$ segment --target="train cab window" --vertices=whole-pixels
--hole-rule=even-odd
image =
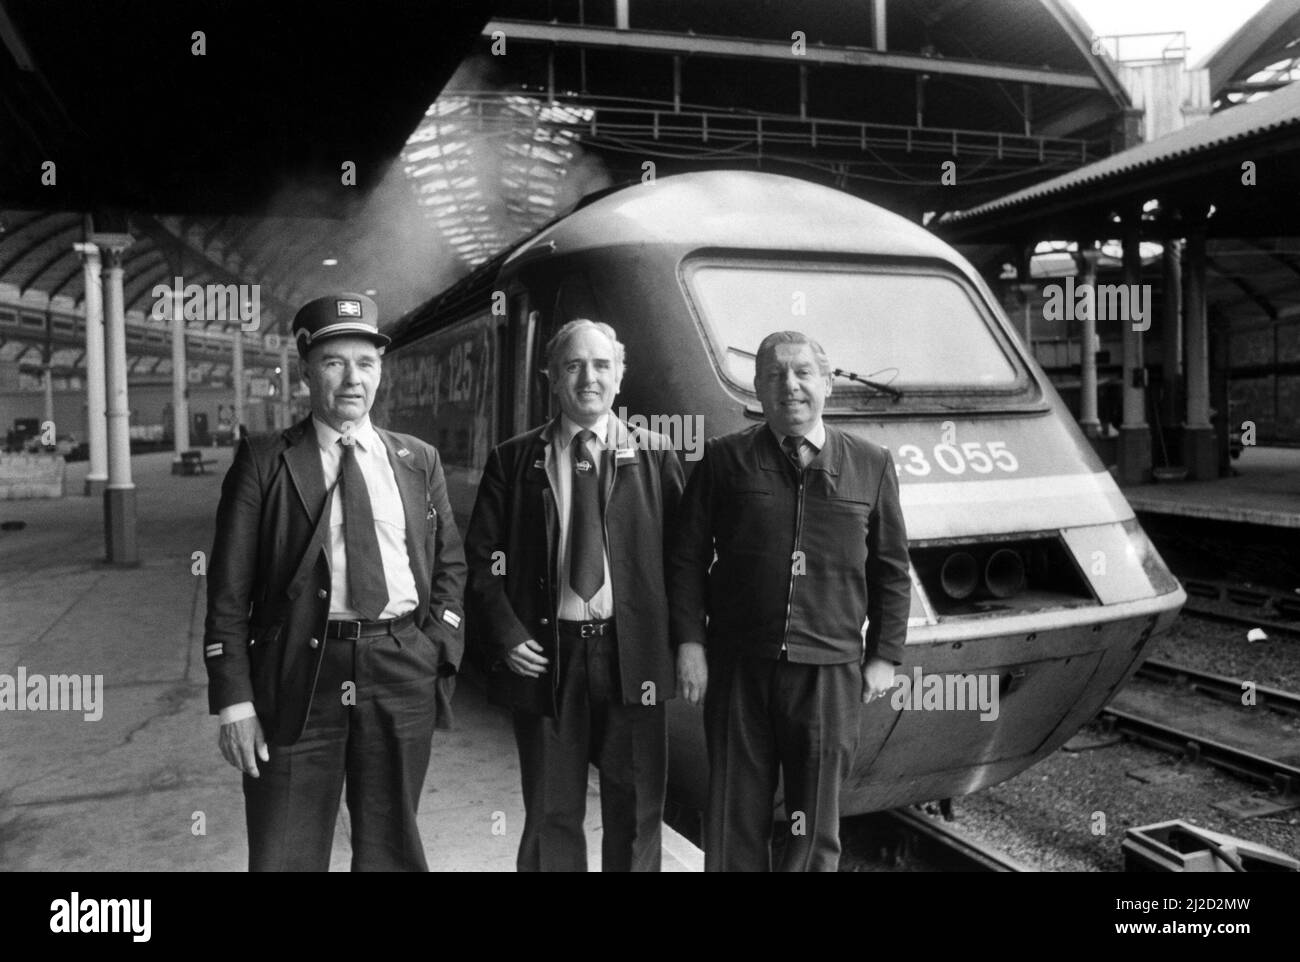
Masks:
[[[540,311],[532,311],[530,318],[530,328],[533,333],[529,347],[531,354],[528,370],[529,374],[528,387],[528,427],[537,427],[552,417],[551,407],[552,397],[549,387],[549,379],[546,373],[546,345],[554,331],[553,327],[547,323]]]
[[[820,341],[833,366],[912,393],[1009,393],[1024,390],[1028,377],[965,281],[941,269],[918,266],[738,261],[698,261],[687,267],[686,282],[707,331],[722,374],[737,387],[751,392],[754,373],[754,354],[762,338],[771,331],[797,329]],[[851,380],[836,381],[836,394],[845,405],[860,393]]]
[[[529,289],[527,303],[539,307],[528,314],[527,329],[532,335],[527,391],[527,425],[534,428],[554,416],[557,412],[546,374],[546,347],[553,334],[568,321],[580,318],[603,319],[604,315],[586,275],[579,271],[570,271],[564,274],[558,285]]]
[[[557,291],[552,319],[552,331],[557,330],[571,319],[586,318],[596,320],[605,320],[590,283],[585,273],[578,271],[570,271],[565,274]]]

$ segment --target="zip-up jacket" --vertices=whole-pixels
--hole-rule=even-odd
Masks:
[[[765,424],[709,441],[683,495],[670,554],[670,585],[674,643],[693,642],[734,647],[744,653],[776,659],[785,645],[790,662],[839,665],[875,655],[901,663],[912,594],[907,543],[895,466],[888,450],[826,424],[826,445],[802,471],[783,453],[771,429]]]

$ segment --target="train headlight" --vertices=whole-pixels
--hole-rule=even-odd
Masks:
[[[958,551],[950,554],[945,558],[940,571],[940,583],[945,595],[955,600],[965,599],[973,593],[979,584],[980,568],[974,556],[968,552]]]
[[[1003,548],[995,551],[990,555],[984,569],[984,579],[986,587],[993,597],[1001,599],[1009,598],[1021,591],[1025,584],[1025,564],[1019,552]]]

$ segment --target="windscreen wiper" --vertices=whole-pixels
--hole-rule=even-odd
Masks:
[[[889,395],[896,404],[904,396],[902,391],[887,384],[873,381],[847,370],[836,368],[831,373],[837,377],[843,377],[862,384],[882,393]]]
[[[902,391],[887,384],[873,381],[847,370],[836,368],[831,371],[833,377],[843,377],[862,384],[878,392],[890,396],[896,404],[904,396]],[[756,354],[733,346],[728,346],[728,351],[744,357],[756,360]]]

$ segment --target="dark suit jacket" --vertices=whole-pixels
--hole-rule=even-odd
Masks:
[[[709,441],[682,499],[671,555],[674,640],[731,647],[759,657],[778,658],[784,642],[791,662],[837,665],[875,655],[901,663],[910,608],[911,586],[907,540],[894,464],[888,450],[826,424],[826,444],[800,477],[767,425],[763,424]],[[870,621],[864,640],[860,630],[866,618]]]
[[[208,604],[204,640],[211,713],[236,703],[252,700],[268,742],[279,745],[294,744],[304,729],[324,648],[331,590],[327,537],[301,590],[290,592],[290,583],[310,543],[327,494],[315,429],[310,417],[279,434],[252,437],[241,443],[223,484],[208,572]],[[407,551],[419,598],[415,616],[417,626],[440,651],[440,702],[445,702],[464,649],[460,620],[465,572],[463,545],[452,515],[438,451],[417,438],[376,428],[386,450],[404,506]],[[438,727],[445,727],[445,703],[440,703]]]
[[[558,605],[557,551],[560,536],[556,498],[545,467],[547,450],[559,419],[502,443],[489,455],[466,538],[469,569],[467,600],[472,628],[470,641],[488,672],[490,700],[517,709],[552,716],[556,715],[555,664],[537,680],[516,675],[501,663],[509,651],[528,639],[536,640],[552,659],[558,647],[556,616]],[[661,702],[675,695],[675,664],[669,637],[670,626],[665,577],[665,544],[683,486],[681,463],[663,435],[638,429],[630,432],[625,423],[611,415],[609,424],[617,450],[604,450],[601,472],[623,701],[626,705],[642,702],[645,681],[654,684],[655,700]]]

